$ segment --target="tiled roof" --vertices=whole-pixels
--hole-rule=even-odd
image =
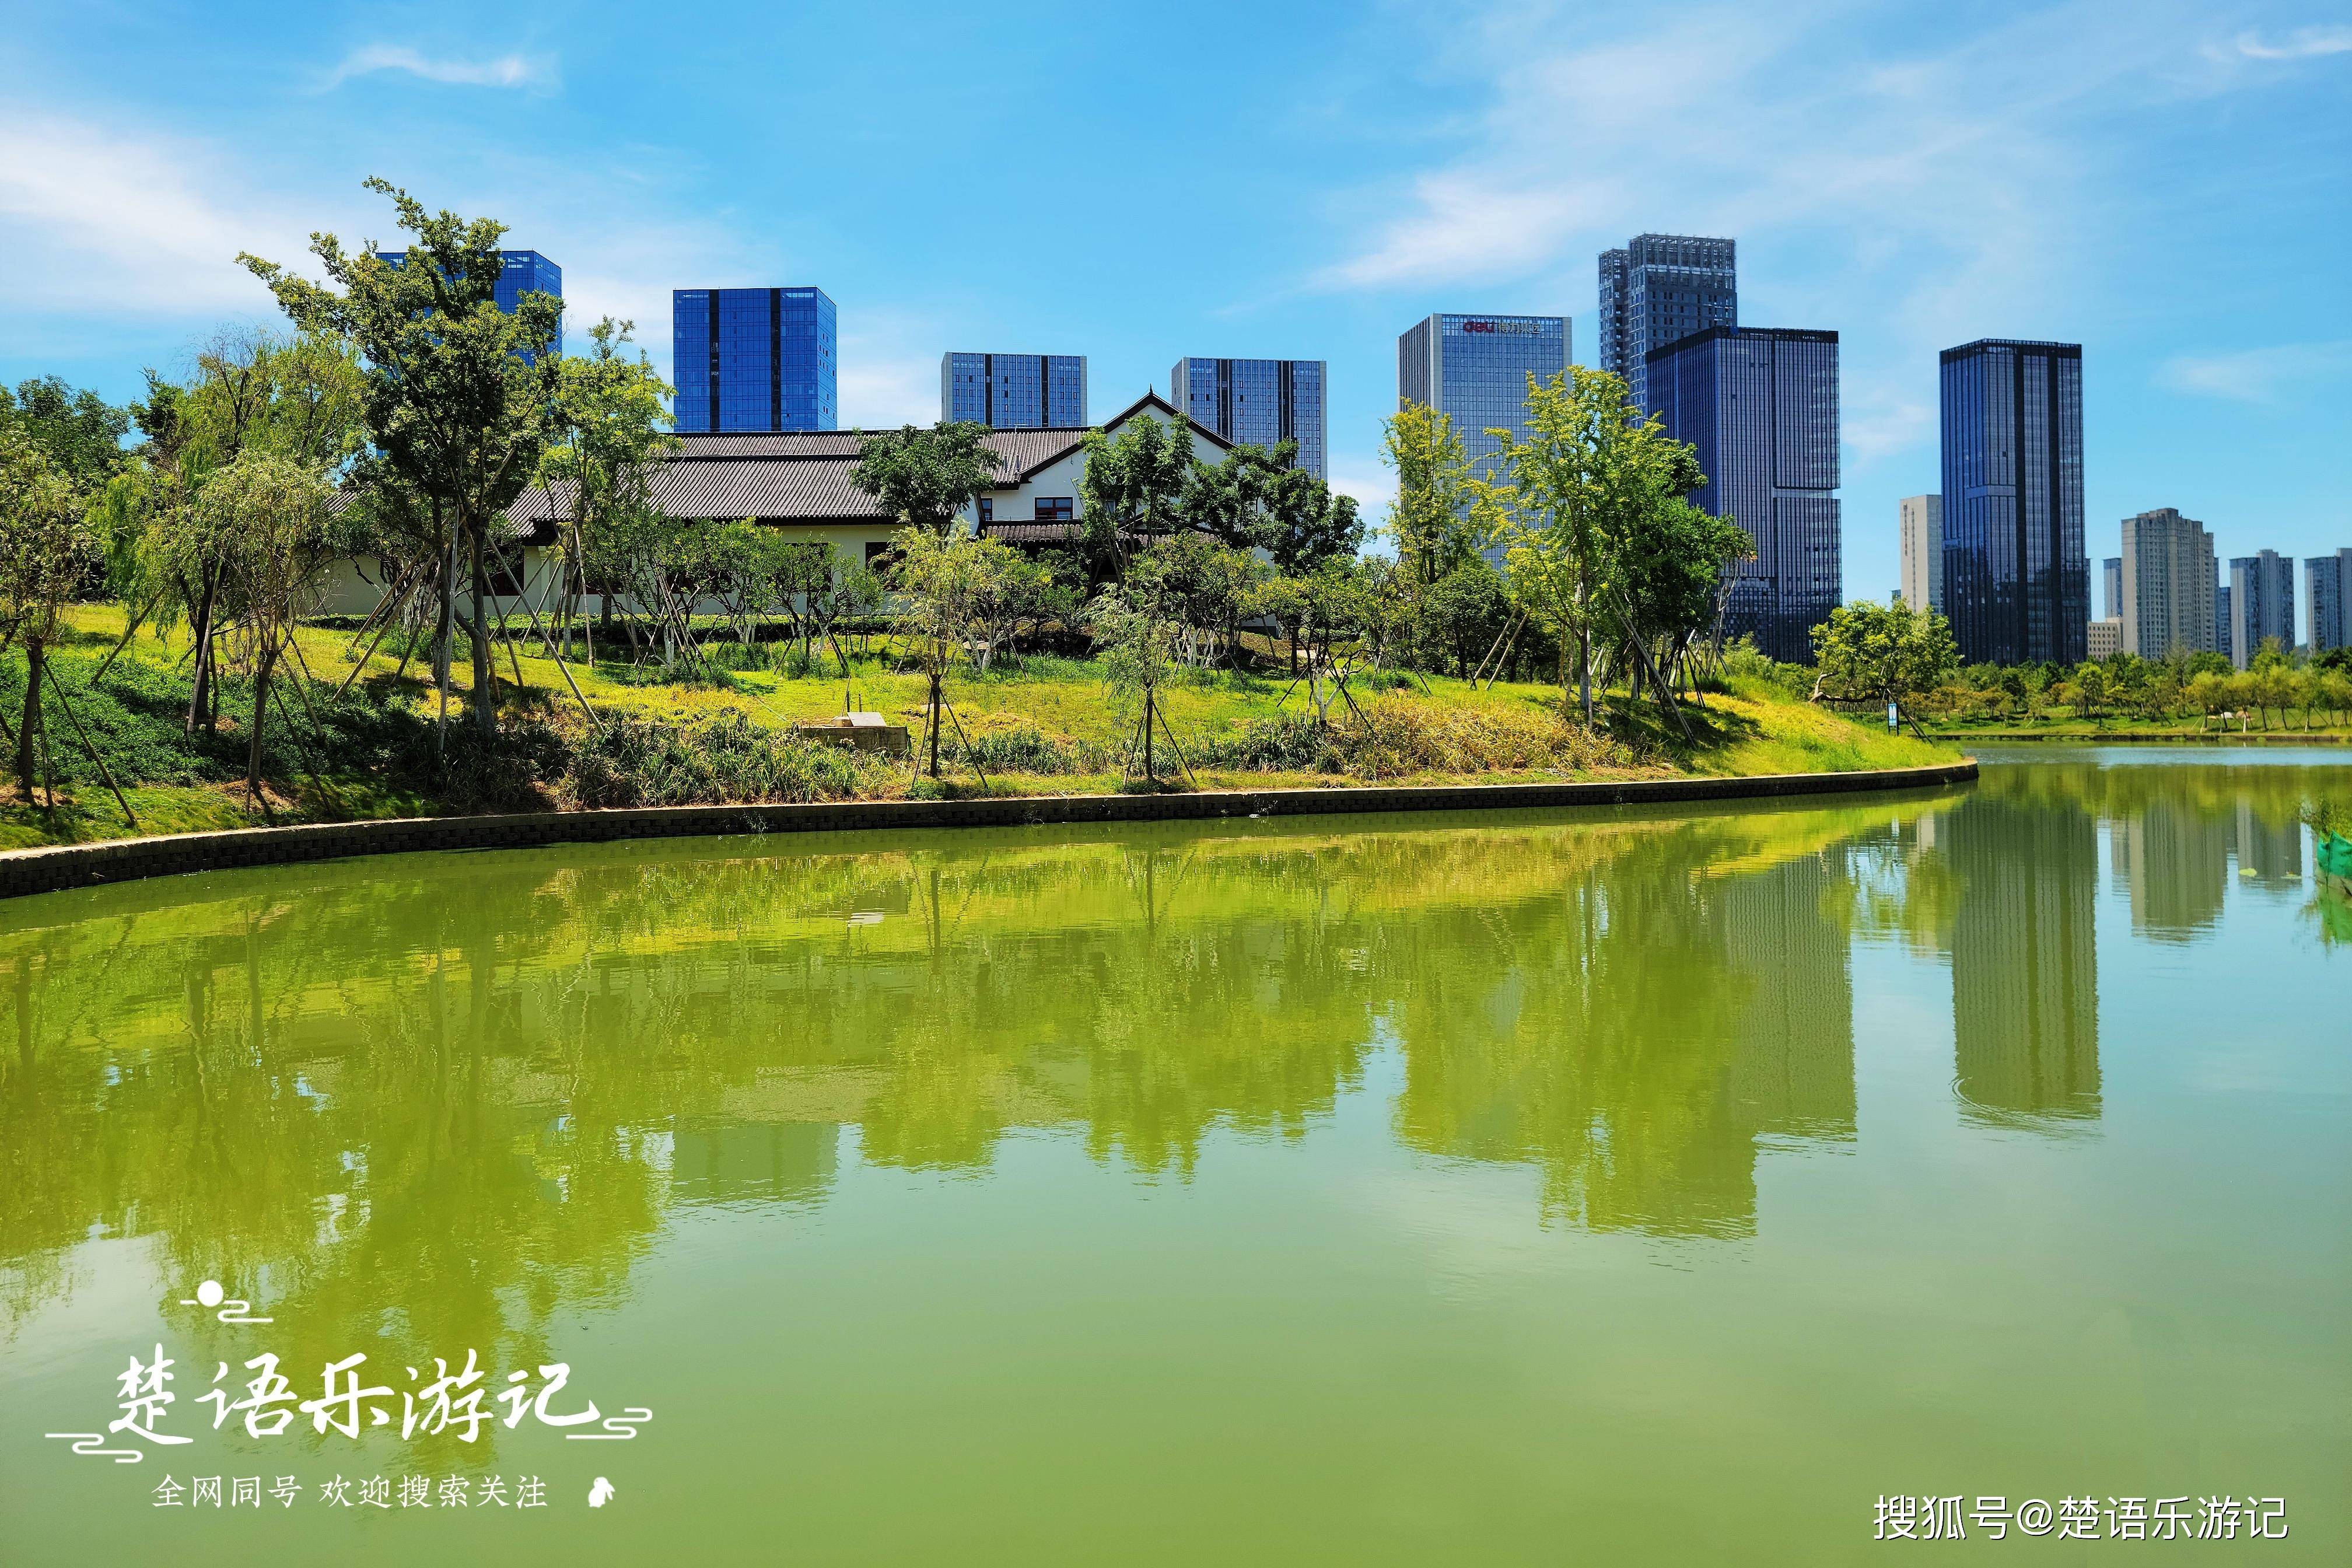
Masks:
[[[862,443],[876,432],[682,433],[679,448],[653,471],[650,498],[662,514],[677,519],[750,519],[805,523],[870,522],[884,516],[878,506],[851,478]],[[1085,427],[989,430],[982,439],[1003,463],[1003,490],[1011,489],[1076,448],[1089,432]],[[553,496],[545,489],[526,489],[509,509],[509,519],[532,527],[532,542],[569,512],[569,488],[558,486]],[[1177,412],[1166,400],[1150,393],[1110,419],[1103,428],[1115,428],[1148,407],[1172,417]],[[1232,445],[1194,421],[1193,428],[1219,448]]]

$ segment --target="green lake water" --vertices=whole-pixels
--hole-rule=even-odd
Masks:
[[[1939,1553],[2030,1562],[2352,1559],[2352,911],[2317,889],[2300,800],[2347,780],[2345,752],[2032,749],[1990,758],[1973,788],[1766,808],[1253,822],[1199,826],[746,838],[379,859],[163,880],[0,904],[0,1563],[1804,1563]],[[2284,1542],[1874,1541],[1881,1496],[2190,1498],[2284,1498]],[[551,1411],[650,1409],[633,1440],[581,1442],[537,1420],[402,1437],[400,1395],[473,1351],[494,1390],[516,1369],[571,1368]],[[199,1396],[267,1351],[310,1399],[328,1363],[363,1352],[389,1425],[254,1436]],[[174,1359],[157,1430],[193,1439],[117,1464],[45,1434],[107,1431],[127,1361]],[[545,1508],[437,1500],[491,1479],[544,1487]],[[360,1503],[368,1479],[432,1479],[434,1504]],[[225,1324],[194,1296],[209,1279],[271,1323]],[[193,1506],[194,1482],[251,1478],[259,1503]]]

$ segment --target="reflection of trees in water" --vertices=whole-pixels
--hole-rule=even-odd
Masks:
[[[292,868],[205,883],[153,882],[20,906],[0,949],[15,1049],[0,1065],[0,1307],[13,1317],[68,1289],[73,1249],[94,1234],[151,1238],[171,1293],[210,1277],[256,1291],[278,1321],[269,1344],[296,1370],[359,1350],[394,1369],[473,1348],[500,1369],[537,1364],[556,1308],[616,1299],[667,1214],[682,1204],[822,1200],[853,1125],[863,1159],[926,1169],[982,1166],[1009,1129],[1068,1128],[1098,1160],[1182,1177],[1214,1130],[1296,1137],[1330,1110],[1384,1031],[1401,1043],[1409,1071],[1400,1125],[1417,1148],[1539,1165],[1552,1207],[1581,1223],[1709,1233],[1751,1225],[1756,1139],[1850,1134],[1853,1095],[1843,936],[1832,921],[1847,834],[1887,818],[1885,806],[1589,825],[1337,835],[1282,824],[1225,838],[1150,832],[1052,844],[1010,835],[745,859],[740,844],[619,847],[546,857],[465,857]],[[190,1360],[242,1359],[247,1340],[214,1343],[191,1309]]]

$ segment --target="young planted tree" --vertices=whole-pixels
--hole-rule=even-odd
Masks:
[[[496,691],[487,609],[489,565],[506,531],[505,511],[535,474],[555,416],[562,357],[553,353],[562,303],[551,294],[527,292],[510,313],[496,303],[503,225],[427,209],[388,181],[371,179],[366,186],[389,198],[410,241],[403,263],[394,264],[373,247],[348,254],[333,234],[314,233],[310,248],[329,279],[322,286],[251,255],[240,257],[300,328],[352,343],[365,365],[362,405],[371,449],[354,477],[363,486],[385,470],[421,497],[439,560],[440,647],[436,676],[446,721],[450,685],[446,656],[461,593],[468,598],[473,664],[471,714],[485,737],[496,731]]]
[[[26,692],[16,735],[16,773],[25,800],[32,802],[47,750],[42,700],[48,650],[58,636],[62,609],[75,595],[96,560],[96,542],[84,516],[84,498],[47,451],[21,428],[0,424],[0,632],[24,647],[26,661]]]
[[[911,526],[895,536],[890,584],[904,603],[898,627],[926,679],[929,772],[934,779],[939,775],[941,724],[954,721],[944,690],[944,675],[963,655],[980,609],[994,588],[991,578],[1007,550],[1001,542]]]
[[[1177,596],[1165,580],[1156,550],[1138,560],[1123,583],[1107,584],[1089,605],[1085,619],[1101,651],[1108,686],[1118,698],[1139,704],[1139,722],[1121,766],[1124,773],[1139,747],[1148,784],[1156,783],[1155,733],[1166,735],[1181,765],[1185,762],[1157,700],[1158,691],[1175,665],[1177,643],[1182,622]]]
[[[677,446],[667,401],[672,391],[657,375],[642,352],[628,355],[633,322],[605,318],[591,329],[589,352],[561,360],[550,440],[539,464],[538,477],[560,508],[561,581],[555,595],[560,659],[571,658],[574,626],[590,587],[591,541],[602,542],[606,533],[650,532],[656,525],[651,498],[653,478],[662,458]],[[580,635],[593,661],[593,638],[583,625]],[[608,619],[612,595],[604,595]]]
[[[1471,511],[1470,468],[1464,438],[1447,416],[1423,404],[1411,403],[1383,422],[1383,459],[1398,475],[1398,491],[1386,529],[1411,579],[1423,588],[1432,587],[1475,559],[1488,540],[1483,537]]]
[[[264,742],[274,675],[291,641],[298,617],[311,606],[333,554],[329,505],[332,489],[320,471],[273,453],[248,451],[211,477],[198,498],[196,510],[203,531],[219,541],[226,567],[224,596],[254,689],[247,741],[247,796],[268,809],[262,788]]]
[[[985,443],[986,428],[973,422],[954,422],[929,427],[908,426],[898,431],[878,433],[864,440],[852,480],[877,501],[885,514],[902,527],[944,535],[964,510],[999,482],[1003,465]]]

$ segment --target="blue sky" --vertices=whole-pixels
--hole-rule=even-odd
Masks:
[[[1097,417],[1158,384],[1180,353],[1329,360],[1333,480],[1380,506],[1379,421],[1395,401],[1395,335],[1432,310],[1568,313],[1591,363],[1596,252],[1643,229],[1735,236],[1746,323],[1835,329],[1843,334],[1846,593],[1881,596],[1895,583],[1895,500],[1937,487],[1936,351],[1982,335],[2083,342],[2091,554],[2115,554],[2123,514],[2169,504],[2208,521],[2224,557],[2266,545],[2303,555],[2352,542],[2352,12],[2340,4],[1790,5],[1641,8],[1544,5],[1025,6],[261,5],[19,6],[0,49],[0,377],[57,372],[121,397],[223,321],[266,318],[269,302],[230,259],[240,247],[295,260],[312,228],[393,241],[386,208],[359,183],[382,173],[434,205],[497,216],[564,268],[570,323],[625,315],[667,374],[672,287],[819,283],[839,304],[844,423],[934,418],[943,349],[1087,353]]]

